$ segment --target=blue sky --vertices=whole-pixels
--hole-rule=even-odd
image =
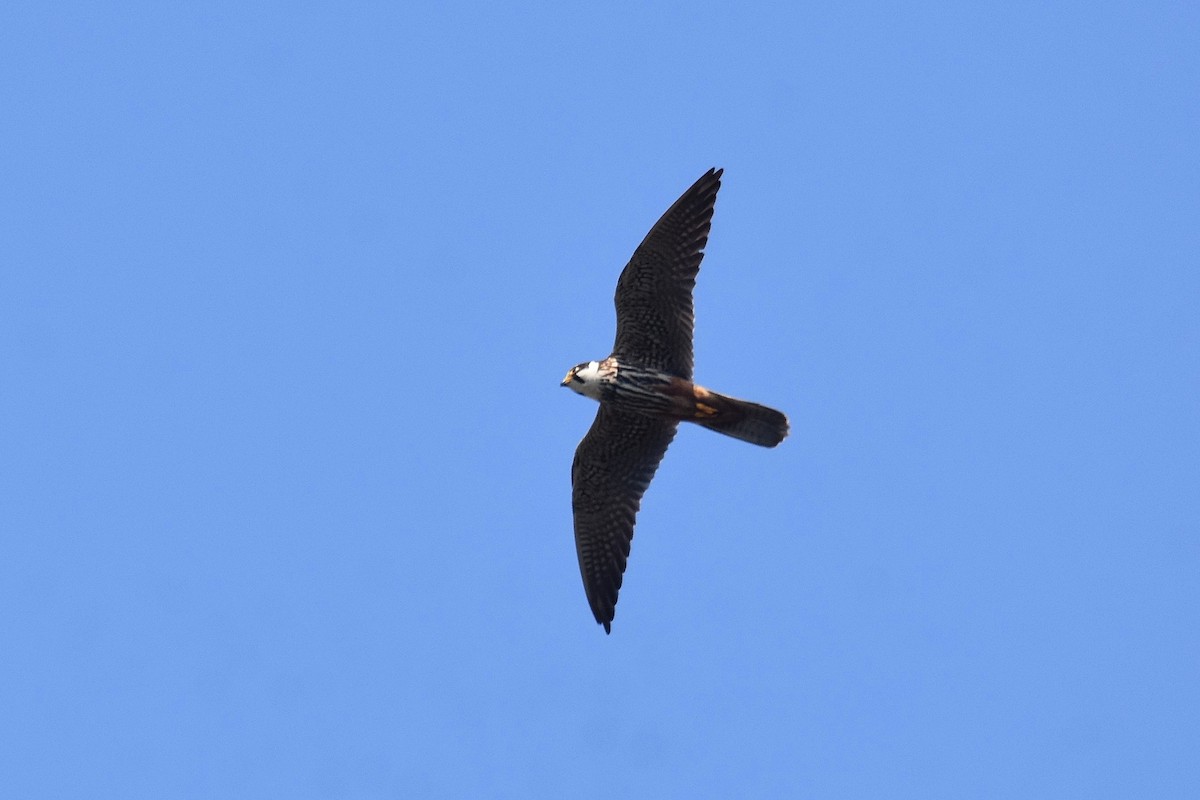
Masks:
[[[654,3],[8,4],[0,14],[0,767],[10,797],[228,798],[567,797],[1183,798],[1200,785],[1200,319],[1200,8],[1193,3],[777,4]],[[657,215],[711,165],[727,169],[697,290],[697,380],[788,412],[793,436],[771,452],[690,427],[679,434],[645,500],[612,636],[592,622],[578,575],[570,523],[569,463],[596,409],[557,384],[570,365],[608,354],[613,332],[612,292],[620,269]]]

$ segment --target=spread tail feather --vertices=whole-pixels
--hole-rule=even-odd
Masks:
[[[692,421],[714,431],[754,444],[766,447],[775,447],[789,434],[788,418],[777,410],[758,404],[725,396],[696,386],[696,411]]]

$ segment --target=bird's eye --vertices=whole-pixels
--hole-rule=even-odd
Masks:
[[[582,382],[583,380],[577,372],[574,372],[571,377],[572,382],[573,381]]]

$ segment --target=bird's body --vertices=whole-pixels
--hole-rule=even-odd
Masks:
[[[582,363],[569,372],[563,383],[580,394],[624,411],[672,421],[690,421],[749,442],[769,447],[777,445],[786,435],[788,430],[786,417],[773,409],[716,393],[690,381],[663,371],[630,363],[623,363],[611,355],[602,361]]]
[[[642,497],[681,421],[688,421],[767,448],[779,444],[789,431],[786,416],[773,409],[713,392],[692,382],[692,293],[710,226],[721,170],[710,170],[677,200],[650,231],[622,273],[616,290],[617,332],[613,353],[603,360],[580,363],[569,371],[561,384],[601,403],[595,422],[578,447],[572,467],[572,500],[578,558],[587,596],[595,618],[609,633],[629,552],[635,518]]]

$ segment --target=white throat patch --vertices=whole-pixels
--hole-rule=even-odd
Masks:
[[[575,372],[574,379],[568,382],[570,388],[580,394],[599,401],[601,397],[601,392],[604,381],[599,361],[591,361]]]

